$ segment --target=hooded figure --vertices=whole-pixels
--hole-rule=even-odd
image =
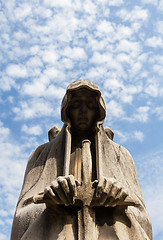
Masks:
[[[123,147],[117,144],[112,141],[113,133],[109,128],[103,128],[103,123],[106,114],[105,105],[99,87],[90,81],[84,80],[79,80],[70,84],[62,101],[61,114],[61,118],[64,124],[61,130],[54,128],[49,132],[49,142],[38,147],[34,150],[29,160],[25,174],[23,186],[18,202],[12,227],[11,240],[64,240],[75,240],[79,239],[92,240],[103,240],[107,239],[114,240],[152,240],[152,234],[151,224],[146,210],[142,194],[139,185],[135,166],[132,158],[129,152]],[[82,144],[83,140],[91,143],[90,151],[87,151],[85,161],[82,153],[83,149]],[[80,196],[79,191],[84,185],[84,181],[88,183]],[[87,163],[91,158],[91,170],[89,171]],[[87,199],[91,199],[90,203]]]

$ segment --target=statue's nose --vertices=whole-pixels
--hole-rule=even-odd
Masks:
[[[80,111],[82,113],[86,113],[87,111],[87,107],[86,102],[82,103],[81,102]]]

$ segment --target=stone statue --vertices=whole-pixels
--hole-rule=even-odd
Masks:
[[[11,240],[73,240],[103,240],[107,239],[114,240],[152,240],[152,235],[151,224],[145,207],[143,197],[139,185],[135,166],[132,158],[128,151],[123,147],[113,142],[113,132],[109,127],[103,128],[103,123],[106,113],[105,105],[99,87],[90,81],[84,80],[78,80],[70,84],[63,99],[61,109],[61,118],[64,124],[61,130],[55,126],[49,132],[49,142],[36,148],[29,159],[25,175],[22,190],[18,202],[12,228]]]

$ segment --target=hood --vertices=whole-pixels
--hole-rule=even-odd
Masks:
[[[61,108],[61,120],[69,125],[71,124],[69,119],[67,115],[67,110],[71,101],[72,97],[72,92],[76,91],[80,89],[85,88],[95,93],[95,96],[96,100],[99,110],[99,116],[97,120],[97,125],[98,125],[102,124],[105,118],[106,114],[106,109],[104,101],[101,95],[101,93],[100,89],[97,85],[90,81],[86,80],[79,80],[72,82],[67,88],[66,93],[62,101]]]

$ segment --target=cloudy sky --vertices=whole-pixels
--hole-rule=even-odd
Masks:
[[[0,5],[0,142],[0,240],[8,240],[10,235],[12,220],[23,179],[25,168],[30,154],[38,145],[48,141],[47,132],[55,124],[62,128],[62,123],[60,119],[60,104],[66,88],[70,82],[80,79],[88,79],[99,85],[106,103],[107,115],[104,125],[112,128],[115,134],[115,141],[126,147],[133,156],[137,169],[139,180],[146,204],[153,226],[154,240],[163,240],[163,210],[162,206],[163,198],[162,184],[163,180],[163,144],[162,140],[163,126],[163,85],[162,81],[163,73],[162,39],[163,27],[162,15],[163,9],[163,0],[137,0],[133,1],[125,0],[41,0],[1,0]]]

